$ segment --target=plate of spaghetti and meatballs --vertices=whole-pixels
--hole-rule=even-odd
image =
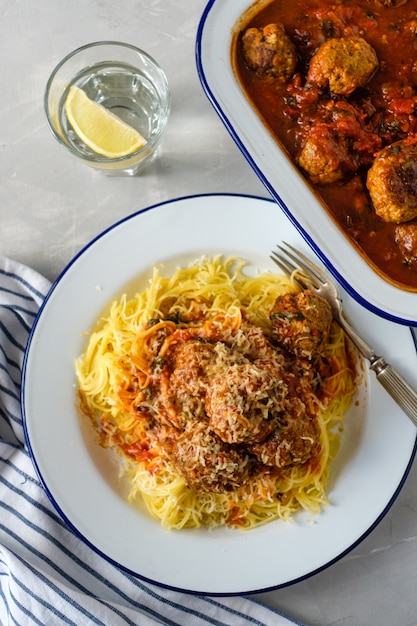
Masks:
[[[386,514],[406,479],[415,454],[416,429],[379,384],[335,322],[326,301],[307,291],[300,291],[290,277],[280,275],[268,252],[282,239],[309,254],[306,242],[272,200],[239,195],[214,194],[181,198],[143,209],[108,228],[80,251],[51,288],[35,322],[26,349],[22,378],[22,404],[26,443],[37,473],[57,512],[87,546],[134,576],[174,589],[212,595],[233,595],[283,587],[316,573],[342,557],[363,539]],[[416,351],[411,330],[372,314],[342,289],[344,311],[359,332],[416,385]]]
[[[310,0],[287,3],[276,0],[238,1],[231,6],[222,0],[210,0],[201,18],[197,37],[196,56],[201,83],[210,101],[248,161],[278,204],[329,270],[351,295],[367,308],[388,319],[408,325],[417,325],[416,301],[417,285],[417,92],[415,50],[417,0],[348,0],[340,4],[327,0]]]
[[[330,466],[340,444],[339,432],[356,390],[358,376],[356,358],[341,329],[333,321],[329,302],[308,291],[299,292],[294,283],[282,276],[269,273],[253,277],[246,276],[244,261],[236,258],[204,257],[164,278],[155,267],[148,288],[128,301],[125,294],[113,303],[106,321],[90,336],[85,352],[76,361],[80,406],[98,432],[100,445],[118,451],[131,488],[128,498],[133,503],[138,497],[165,529],[229,526],[248,530],[275,519],[288,520],[299,508],[317,514],[326,501]]]

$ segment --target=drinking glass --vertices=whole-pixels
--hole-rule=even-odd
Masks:
[[[108,174],[121,175],[135,175],[155,156],[170,113],[170,89],[164,72],[155,60],[144,51],[129,44],[111,41],[99,41],[81,47],[67,55],[54,69],[47,83],[44,100],[46,115],[50,129],[57,140],[64,148],[87,164]],[[79,138],[72,128],[65,111],[65,103],[69,90],[74,85],[85,91],[89,98],[104,106],[140,133],[148,141],[143,147],[128,155],[115,158],[110,158],[96,153]]]

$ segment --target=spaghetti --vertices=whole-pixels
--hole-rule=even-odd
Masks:
[[[241,259],[216,257],[202,259],[165,277],[155,267],[147,288],[129,299],[124,295],[112,304],[108,316],[90,336],[85,351],[77,360],[76,367],[82,411],[94,421],[101,445],[116,449],[124,460],[122,466],[131,486],[129,499],[142,498],[148,510],[167,529],[225,525],[248,529],[278,518],[287,520],[300,508],[316,514],[327,501],[326,491],[331,463],[338,449],[341,425],[355,389],[355,374],[344,334],[338,326],[330,321],[329,334],[317,354],[309,358],[292,354],[281,345],[273,324],[274,303],[298,290],[288,277],[264,273],[251,278],[244,273],[244,263]]]

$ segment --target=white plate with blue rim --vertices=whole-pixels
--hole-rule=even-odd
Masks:
[[[231,46],[234,33],[242,16],[253,5],[253,0],[209,0],[203,13],[198,28],[196,42],[196,60],[199,77],[206,95],[239,148],[282,211],[297,229],[309,246],[348,293],[367,309],[387,319],[410,326],[417,326],[417,294],[400,288],[384,279],[373,269],[353,246],[325,210],[301,174],[278,145],[246,97],[234,74],[231,57]]]
[[[316,516],[300,512],[289,522],[275,521],[248,532],[226,528],[166,531],[141,508],[128,504],[124,484],[120,482],[118,461],[107,451],[98,447],[95,435],[79,415],[74,360],[85,350],[86,335],[123,290],[131,294],[145,287],[153,266],[162,263],[167,273],[204,255],[238,255],[246,260],[248,272],[278,271],[268,255],[278,241],[284,240],[310,255],[308,244],[272,200],[236,195],[204,195],[178,199],[144,209],[116,223],[94,239],[72,260],[52,286],[40,310],[30,335],[23,365],[21,397],[26,440],[36,471],[54,507],[82,541],[106,559],[139,578],[181,591],[213,595],[233,595],[275,589],[309,577],[343,557],[365,537],[386,514],[405,481],[416,451],[416,429],[364,366],[363,379],[345,422],[341,448],[334,464],[328,493],[329,504]],[[411,382],[417,387],[417,353],[410,329],[374,315],[342,290],[345,311],[355,328]]]

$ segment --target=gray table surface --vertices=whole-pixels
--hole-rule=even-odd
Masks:
[[[72,258],[91,238],[116,221],[141,208],[180,196],[213,192],[243,193],[269,197],[267,192],[236,147],[203,93],[197,74],[194,53],[197,26],[206,0],[73,0],[69,2],[50,0],[0,0],[1,99],[0,112],[0,254],[13,258],[36,269],[52,281]],[[50,71],[63,56],[80,45],[103,38],[124,41],[146,49],[165,68],[172,91],[172,112],[159,157],[140,177],[126,179],[105,177],[86,167],[64,152],[51,136],[43,112],[43,92]],[[401,493],[384,519],[364,541],[336,564],[305,581],[259,596],[262,600],[310,626],[343,625],[409,626],[417,623],[417,470],[414,466]]]

